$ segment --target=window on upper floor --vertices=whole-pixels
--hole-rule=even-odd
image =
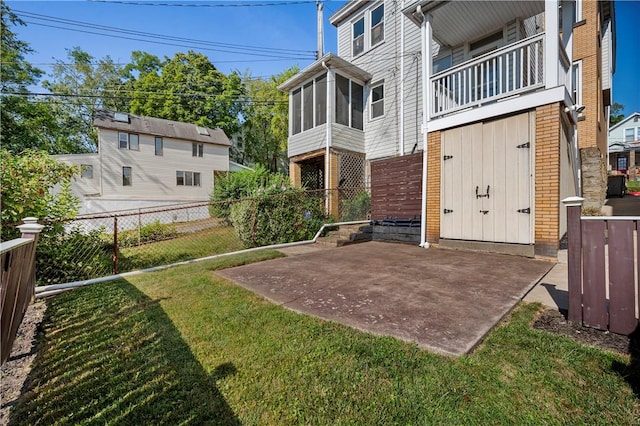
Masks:
[[[362,130],[363,128],[363,98],[364,90],[363,86],[338,74],[336,76],[336,122],[351,127]]]
[[[384,115],[384,83],[379,83],[372,86],[371,93],[371,117],[372,119],[380,117]]]
[[[632,127],[630,128],[626,128],[625,131],[624,140],[625,142],[629,142],[640,141],[640,127],[636,128]]]
[[[353,23],[352,28],[352,40],[353,38],[352,56],[354,57],[360,54],[364,51],[364,30],[365,26],[364,21],[364,16]]]
[[[326,123],[327,117],[326,111],[327,105],[327,76],[324,74],[306,83],[302,87],[292,91],[292,117],[291,130],[292,134],[297,134]]]
[[[123,186],[132,186],[132,168],[130,167],[123,167],[122,170],[122,178]]]
[[[378,7],[372,10],[371,15],[371,48],[378,44],[384,40],[384,6],[383,4]]]
[[[139,150],[139,135],[120,132],[118,135],[119,145],[120,150],[121,149]]]
[[[575,61],[572,67],[572,98],[575,105],[582,104],[582,61]]]
[[[155,137],[155,155],[158,156],[163,156],[163,138],[161,137]]]
[[[205,146],[201,143],[192,143],[192,156],[195,157],[203,157],[203,146]]]
[[[92,179],[93,179],[93,165],[81,164],[81,178]]]

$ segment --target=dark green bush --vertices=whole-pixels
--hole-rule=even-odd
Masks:
[[[163,224],[156,220],[155,222],[142,226],[138,232],[138,229],[123,231],[118,233],[118,246],[121,248],[132,247],[148,243],[160,241],[175,238],[178,234],[176,227],[172,224]]]
[[[232,204],[230,210],[230,220],[243,244],[247,248],[299,241],[311,239],[324,223],[322,200],[315,196],[310,195],[298,188],[280,188],[274,186],[257,194],[253,199],[241,201]]]
[[[350,200],[343,200],[341,205],[340,218],[341,221],[346,221],[365,220],[367,219],[371,209],[371,199],[370,195],[367,191],[363,191]]]
[[[84,232],[77,228],[64,230],[57,227],[52,227],[44,231],[39,239],[36,251],[36,285],[44,285],[64,283],[99,277],[111,274],[112,270],[112,245],[103,239],[101,229],[88,232]]]
[[[245,170],[217,175],[215,179],[213,192],[210,199],[211,203],[209,209],[212,217],[223,218],[228,218],[230,213],[230,201],[249,198],[255,195],[257,191],[273,186],[278,187],[287,187],[289,184],[289,178],[281,174],[272,174],[267,169],[259,165],[252,170]]]

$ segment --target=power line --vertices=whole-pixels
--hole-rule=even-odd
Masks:
[[[225,3],[177,3],[155,2],[126,1],[118,0],[89,0],[90,2],[99,3],[106,3],[127,5],[144,6],[180,7],[209,8],[220,8],[227,7],[231,8],[260,7],[281,6],[285,6],[307,4],[315,4],[315,0],[309,0],[281,1],[265,3],[254,2],[248,3],[233,2]]]
[[[132,36],[148,38],[152,38],[154,40],[148,40],[89,31],[76,28],[55,26],[55,25],[39,23],[31,21],[24,21],[26,23],[71,31],[82,32],[137,41],[141,41],[159,44],[165,44],[188,48],[193,46],[187,46],[180,44],[169,43],[158,41],[158,39],[169,42],[188,43],[192,45],[202,45],[214,48],[209,50],[221,51],[226,53],[245,54],[260,56],[272,56],[289,57],[301,54],[312,56],[316,51],[308,50],[275,48],[208,41],[132,30],[72,20],[17,10],[13,10],[16,15],[26,19],[33,19],[46,22],[58,24],[67,25],[99,31],[104,31]]]

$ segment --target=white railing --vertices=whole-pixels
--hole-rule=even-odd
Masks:
[[[431,108],[431,118],[433,118],[511,96],[522,92],[531,91],[544,86],[544,32],[494,51],[437,74],[431,78],[432,91]]]

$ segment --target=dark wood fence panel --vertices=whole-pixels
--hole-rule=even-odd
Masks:
[[[608,317],[606,307],[606,286],[605,263],[605,221],[585,221],[582,225],[583,282],[583,321],[586,326],[602,329],[607,329]]]
[[[636,264],[640,266],[640,217],[581,217],[582,198],[572,197],[562,201],[567,207],[568,257],[568,282],[569,304],[568,320],[575,322],[580,322],[584,325],[625,335],[629,335],[640,329],[640,286]]]
[[[421,202],[422,162],[422,152],[388,159],[371,162],[371,215],[373,220],[381,220],[387,217],[400,218],[412,218],[421,216],[422,206]]]
[[[635,222],[630,221],[612,221],[608,223],[609,257],[609,309],[610,313],[609,330],[619,334],[630,334],[635,330],[637,323],[635,314],[634,263],[633,232],[635,228]]]
[[[1,349],[0,354],[0,360],[3,364],[9,357],[18,328],[33,294],[33,283],[29,281],[34,263],[34,257],[35,245],[33,240],[27,240],[10,250],[1,254],[0,261],[2,267],[1,280],[2,280],[0,330]]]

